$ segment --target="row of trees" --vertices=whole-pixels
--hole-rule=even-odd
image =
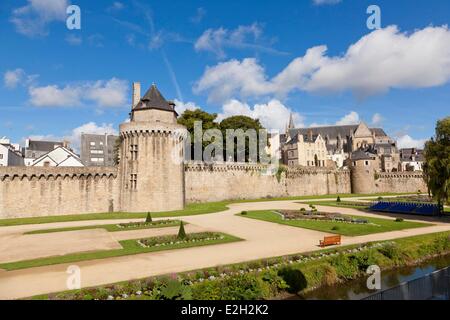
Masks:
[[[219,122],[217,119],[218,115],[215,113],[209,113],[199,109],[195,110],[186,110],[178,119],[178,123],[184,125],[187,129],[190,135],[191,147],[191,155],[194,155],[194,143],[201,144],[203,152],[207,146],[214,142],[214,136],[209,139],[201,139],[201,141],[196,141],[199,137],[194,136],[195,126],[195,122],[202,121],[202,136],[205,131],[213,129],[220,131],[223,141],[221,142],[223,146],[223,155],[222,159],[230,160],[226,158],[226,154],[234,154],[233,160],[236,161],[238,156],[238,142],[236,137],[232,144],[233,151],[226,149],[231,148],[231,144],[227,146],[226,136],[227,138],[227,130],[242,130],[245,132],[252,129],[257,133],[261,130],[266,129],[261,125],[260,120],[241,115],[228,117]],[[249,159],[250,149],[249,137],[245,137],[245,161],[254,160],[252,161],[257,161],[260,159]],[[258,149],[256,154],[260,154],[263,150],[259,150],[261,141],[259,135],[256,136]],[[264,145],[268,145],[268,141],[265,141]]]
[[[447,117],[438,121],[436,127],[435,137],[426,143],[424,151],[425,158],[425,162],[423,166],[424,178],[427,184],[429,192],[438,203],[442,213],[444,204],[449,202],[450,198],[450,117]]]

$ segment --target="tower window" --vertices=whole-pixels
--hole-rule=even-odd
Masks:
[[[132,190],[136,190],[137,188],[137,174],[131,174],[130,181],[130,187]]]
[[[131,156],[131,160],[137,160],[138,158],[138,145],[136,144],[132,144],[130,147]]]

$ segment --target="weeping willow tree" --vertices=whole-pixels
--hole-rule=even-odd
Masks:
[[[442,214],[443,210],[443,205],[449,201],[450,193],[450,117],[447,117],[437,122],[435,137],[426,143],[424,152],[425,158],[425,162],[423,166],[424,176],[430,194],[438,204]]]

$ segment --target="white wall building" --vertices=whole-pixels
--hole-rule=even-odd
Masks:
[[[0,166],[23,166],[24,164],[24,159],[21,153],[20,152],[20,146],[17,144],[11,144],[9,139],[5,138],[0,138]]]
[[[80,158],[74,153],[68,149],[64,147],[60,146],[36,159],[31,166],[52,167],[82,167],[84,166]]]

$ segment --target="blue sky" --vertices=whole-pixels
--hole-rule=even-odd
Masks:
[[[76,146],[80,132],[117,132],[119,124],[127,118],[131,101],[131,82],[140,80],[144,92],[154,81],[167,99],[176,100],[179,109],[200,107],[223,117],[241,113],[260,118],[266,127],[282,129],[290,112],[294,113],[297,126],[355,123],[362,120],[373,126],[381,126],[404,146],[419,146],[433,134],[436,120],[449,115],[450,87],[450,32],[446,25],[450,24],[450,2],[445,0],[413,1],[316,0],[290,1],[178,1],[36,0],[9,1],[0,2],[0,76],[0,136],[7,136],[20,143],[26,137],[68,139]],[[72,3],[81,8],[81,30],[67,30],[65,8]],[[381,30],[368,30],[366,7],[376,3],[381,9]]]

